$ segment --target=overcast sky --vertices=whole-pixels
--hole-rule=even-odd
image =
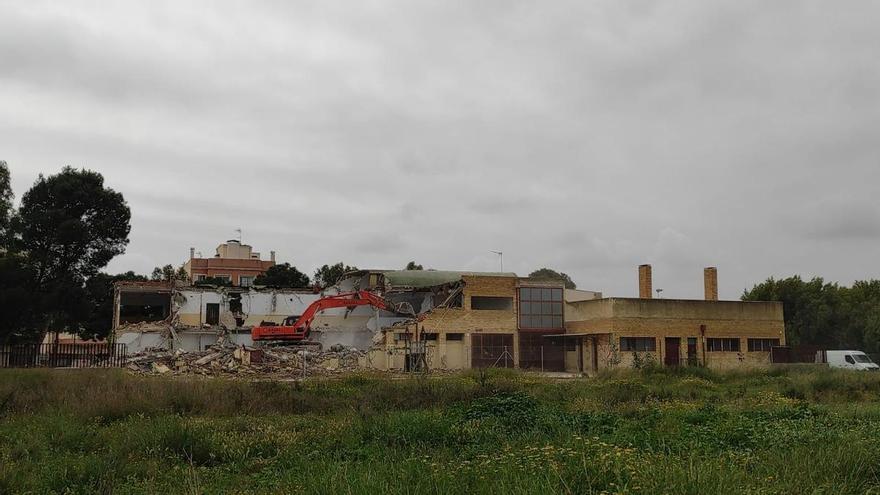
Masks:
[[[655,284],[665,297],[702,298],[702,267],[717,264],[721,298],[732,298],[769,276],[818,275],[841,282],[880,277],[880,1],[608,1],[267,2],[53,2],[0,0],[0,158],[9,162],[17,200],[41,172],[49,175],[68,165],[96,170],[128,200],[133,214],[130,246],[107,270],[149,272],[155,265],[185,262],[190,245],[206,255],[241,227],[244,241],[311,274],[316,266],[341,260],[360,267],[402,268],[409,259],[437,269],[498,270],[500,260],[489,250],[504,251],[504,269],[523,275],[544,265],[569,273],[581,287],[617,296],[637,296],[637,264],[653,263]]]

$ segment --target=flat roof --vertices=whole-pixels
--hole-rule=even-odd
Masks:
[[[560,334],[542,335],[546,338],[553,337],[577,337],[590,336],[610,334],[612,332],[594,332],[592,333],[574,333]]]

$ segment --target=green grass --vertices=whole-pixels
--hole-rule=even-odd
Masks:
[[[369,375],[294,383],[175,379],[131,376],[120,372],[0,370],[0,494],[39,493],[660,493],[683,494],[732,493],[880,493],[880,375],[806,368],[718,373],[702,369],[622,371],[590,379],[554,381],[508,371],[398,380]]]

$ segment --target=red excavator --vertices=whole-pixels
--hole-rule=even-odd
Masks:
[[[387,310],[389,306],[384,299],[371,292],[361,291],[344,293],[319,299],[310,304],[304,312],[292,323],[293,317],[287,317],[282,325],[260,325],[252,328],[252,341],[287,341],[298,342],[306,339],[310,331],[311,324],[317,314],[323,310],[342,307],[352,308],[358,306],[368,305],[381,310]]]

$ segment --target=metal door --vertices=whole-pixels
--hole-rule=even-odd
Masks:
[[[678,366],[680,363],[680,338],[676,337],[665,337],[665,353],[664,364],[667,366]]]

